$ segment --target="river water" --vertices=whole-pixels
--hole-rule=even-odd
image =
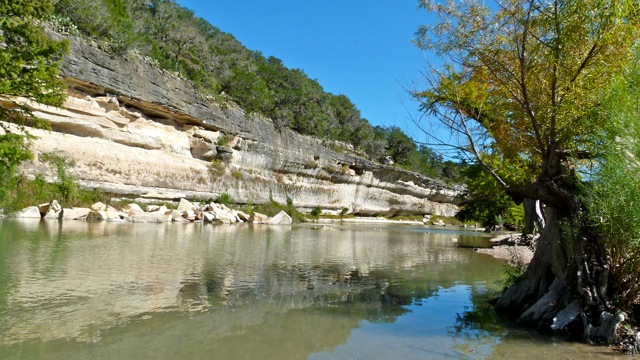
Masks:
[[[485,302],[497,289],[505,263],[463,247],[487,244],[484,234],[456,230],[430,229],[419,226],[343,225],[258,226],[242,225],[91,223],[79,221],[25,221],[0,219],[0,359],[523,359],[544,357],[568,359],[589,358],[628,358],[606,349],[566,342],[503,325]]]

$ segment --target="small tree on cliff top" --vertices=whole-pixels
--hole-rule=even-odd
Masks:
[[[529,198],[544,203],[545,224],[533,259],[524,275],[500,297],[497,307],[517,315],[520,322],[547,328],[555,318],[575,317],[585,324],[598,322],[593,317],[610,308],[607,296],[607,254],[602,241],[596,236],[592,236],[581,215],[586,206],[581,198],[580,165],[596,156],[606,118],[598,110],[615,79],[623,74],[634,58],[634,47],[638,37],[638,13],[631,1],[581,0],[499,0],[491,7],[474,0],[441,3],[425,0],[419,4],[439,17],[435,25],[422,27],[417,31],[417,44],[446,59],[449,64],[441,71],[432,67],[426,74],[428,88],[414,93],[430,121],[449,130],[453,137],[441,142],[464,152],[494,178],[516,202]],[[489,162],[486,158],[500,156],[503,161]]]

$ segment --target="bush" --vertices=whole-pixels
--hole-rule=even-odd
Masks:
[[[226,165],[222,160],[218,159],[214,159],[209,165],[209,172],[213,175],[218,177],[224,175],[226,171]]]
[[[218,198],[217,201],[217,203],[222,204],[228,207],[232,205],[233,203],[233,201],[231,195],[227,193],[221,193]]]
[[[322,209],[320,206],[316,206],[311,210],[310,214],[314,219],[318,219],[322,213]]]

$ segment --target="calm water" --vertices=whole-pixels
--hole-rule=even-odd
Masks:
[[[154,224],[128,224],[0,220],[0,359],[405,359],[521,359],[549,356],[553,358],[616,358],[610,350],[565,342],[502,326],[484,300],[494,290],[503,270],[502,262],[458,245],[480,246],[487,241],[481,235],[463,231],[426,229],[418,226],[340,225],[283,227],[242,225]]]

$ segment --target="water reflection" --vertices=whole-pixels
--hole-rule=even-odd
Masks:
[[[502,270],[502,263],[470,250],[457,248],[451,237],[477,239],[479,235],[457,231],[437,231],[416,227],[365,227],[330,225],[321,227],[219,226],[191,224],[129,224],[0,220],[0,358],[186,358],[255,358],[266,359],[345,358],[398,358],[487,357],[499,347],[504,330],[476,327],[485,314],[476,312],[475,302],[489,292]]]

